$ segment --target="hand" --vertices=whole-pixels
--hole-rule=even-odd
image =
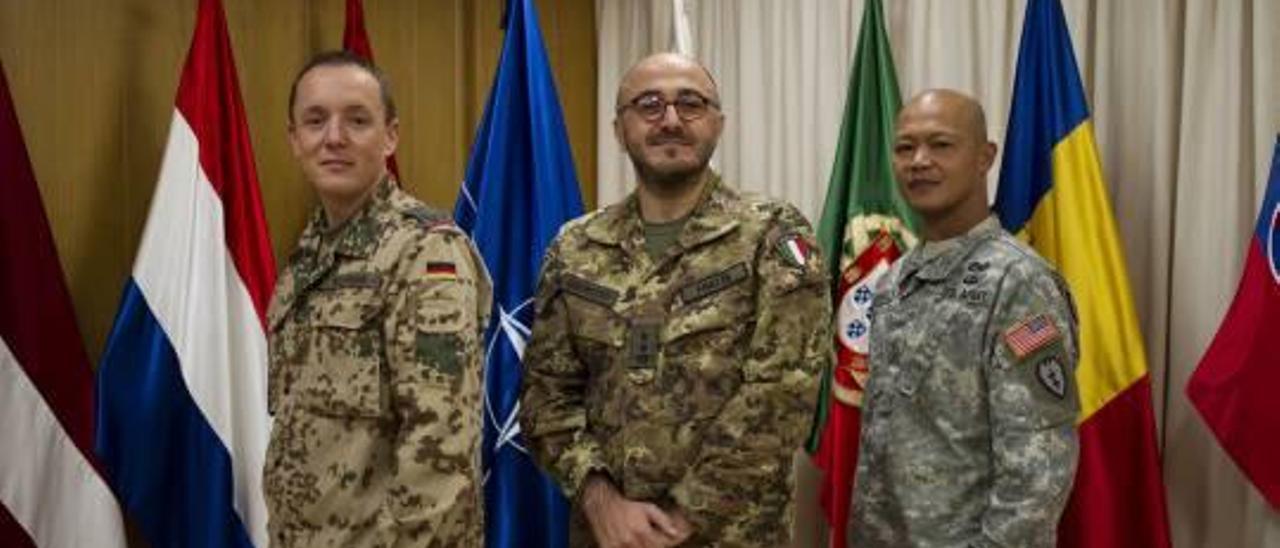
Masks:
[[[603,548],[662,548],[676,545],[687,540],[693,529],[682,515],[671,516],[655,505],[644,502],[633,501],[620,494],[608,479],[602,476],[591,475],[583,489],[582,505],[597,543]]]
[[[673,545],[677,546],[683,543],[692,535],[694,528],[681,511],[676,509],[667,513],[679,533],[679,540]]]

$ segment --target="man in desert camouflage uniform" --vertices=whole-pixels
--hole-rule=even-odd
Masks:
[[[387,84],[377,69],[347,52],[318,55],[298,75],[290,102],[289,139],[293,152],[321,201],[280,278],[269,312],[270,373],[269,404],[275,421],[264,474],[272,546],[285,547],[481,546],[483,527],[478,457],[481,425],[481,364],[477,342],[490,306],[491,290],[482,266],[466,236],[443,216],[402,191],[386,171],[385,160],[396,149],[397,123]]]
[[[606,546],[786,546],[791,528],[792,456],[801,443],[813,410],[818,374],[830,363],[829,285],[808,224],[793,206],[739,194],[707,167],[724,122],[710,73],[691,59],[668,53],[643,59],[626,73],[618,93],[615,133],[633,161],[640,183],[628,199],[569,223],[548,250],[536,298],[536,317],[526,359],[522,429],[538,461],[556,478],[575,505],[570,544]]]
[[[1072,486],[1078,450],[1075,422],[1079,408],[1074,376],[1077,358],[1076,319],[1065,283],[1043,259],[1002,229],[988,207],[985,177],[995,155],[995,145],[987,141],[982,108],[973,100],[953,91],[935,90],[918,95],[898,114],[893,166],[904,197],[923,220],[924,243],[905,256],[881,280],[873,301],[869,380],[866,391],[849,543],[856,548],[902,547],[1053,547],[1059,518]]]

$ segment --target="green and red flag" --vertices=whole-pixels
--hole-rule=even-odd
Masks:
[[[807,446],[816,466],[824,472],[819,500],[829,527],[831,546],[843,546],[857,454],[863,386],[866,379],[870,305],[873,284],[914,242],[915,216],[898,191],[891,167],[895,115],[902,105],[880,0],[869,0],[865,6],[835,159],[818,231],[818,241],[829,261],[832,278],[835,282],[834,307],[836,362],[834,368],[823,376],[817,410]]]

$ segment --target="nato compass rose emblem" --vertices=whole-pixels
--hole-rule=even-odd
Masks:
[[[1273,211],[1267,234],[1267,256],[1272,275],[1276,283],[1280,284],[1280,201],[1278,201]]]

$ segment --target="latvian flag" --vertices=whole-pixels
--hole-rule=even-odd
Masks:
[[[264,317],[275,275],[246,123],[223,11],[219,0],[200,0],[192,44],[182,73],[168,141],[142,241],[98,373],[99,396],[97,450],[113,488],[151,546],[267,546],[261,478],[270,425],[266,406],[267,356]]]
[[[0,67],[0,257],[0,369],[0,547],[124,547],[124,529],[117,503],[92,462],[93,424],[93,380],[38,189],[3,72]]]

